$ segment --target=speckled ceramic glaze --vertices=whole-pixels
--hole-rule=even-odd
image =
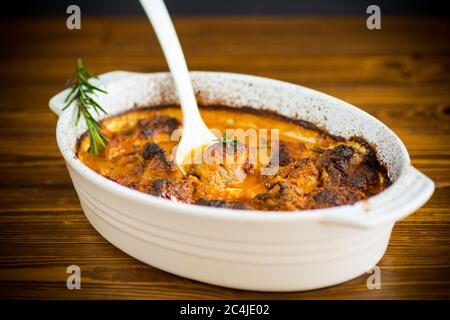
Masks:
[[[305,290],[323,287],[349,280],[370,270],[382,257],[386,249],[394,223],[412,213],[429,199],[434,189],[433,182],[411,166],[406,147],[392,131],[376,119],[357,108],[331,96],[293,84],[252,76],[214,72],[192,72],[191,76],[198,100],[201,104],[221,104],[238,108],[242,106],[272,110],[289,117],[307,120],[334,134],[346,137],[360,135],[376,146],[379,158],[387,165],[389,176],[395,182],[388,189],[366,201],[340,207],[294,212],[256,212],[195,206],[158,198],[126,188],[97,174],[81,163],[74,155],[77,138],[87,129],[84,123],[74,127],[74,109],[70,108],[61,113],[66,90],[50,99],[50,108],[60,116],[57,127],[57,142],[64,158],[85,214],[94,227],[110,242],[128,254],[153,266],[181,276],[213,284],[235,288],[265,291],[286,291]],[[97,83],[107,90],[108,94],[99,96],[99,101],[111,115],[139,106],[178,103],[172,80],[168,73],[143,74],[116,71],[101,75]]]

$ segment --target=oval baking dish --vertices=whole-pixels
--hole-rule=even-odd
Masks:
[[[264,212],[194,206],[154,197],[122,186],[92,171],[75,157],[77,139],[86,129],[85,123],[74,126],[75,113],[72,107],[61,113],[67,91],[60,92],[50,100],[50,107],[59,117],[56,134],[58,145],[64,157],[83,210],[91,223],[108,241],[130,255],[157,268],[185,277],[213,284],[234,288],[265,291],[290,291],[316,289],[349,280],[371,269],[382,257],[386,249],[394,223],[412,213],[429,199],[434,190],[434,183],[412,166],[405,146],[391,130],[370,115],[347,103],[322,93],[293,84],[253,76],[214,72],[190,72],[199,104],[222,105],[239,108],[243,106],[274,111],[284,116],[309,121],[335,135],[345,137],[362,136],[376,147],[378,156],[386,166],[393,186],[367,200],[344,206],[295,212]],[[169,73],[145,74],[115,71],[100,76],[97,83],[109,92],[98,97],[99,102],[112,115],[137,107],[178,103]]]

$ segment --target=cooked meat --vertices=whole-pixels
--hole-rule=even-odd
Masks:
[[[214,200],[210,200],[202,198],[199,198],[195,203],[195,204],[205,206],[221,208],[240,209],[245,210],[249,209],[247,205],[244,203],[236,201],[232,201]]]
[[[143,161],[141,165],[143,169],[142,170],[142,177],[143,181],[152,180],[156,178],[182,178],[183,174],[178,170],[176,165],[173,161],[168,159],[167,155],[160,145],[151,142],[145,144],[142,153],[142,157]]]
[[[325,187],[317,190],[312,193],[310,199],[311,199],[310,208],[323,208],[343,205],[348,204],[352,204],[358,201],[365,199],[366,197],[362,192],[348,188],[342,187],[335,188]]]
[[[157,179],[152,182],[148,192],[153,195],[164,198],[183,202],[192,203],[194,191],[194,183],[189,180],[179,180],[167,178],[163,179]]]
[[[265,185],[272,186],[275,182],[283,181],[296,186],[302,194],[310,192],[317,186],[318,182],[319,173],[312,159],[310,158],[304,158],[291,162],[285,166],[279,168],[276,174],[274,175],[261,176],[262,180],[267,184]]]
[[[166,159],[166,154],[165,152],[159,144],[155,143],[148,143],[144,145],[144,146],[142,155],[145,160],[148,160],[154,157],[163,158],[165,161]]]
[[[347,179],[347,184],[358,190],[365,192],[369,195],[376,194],[380,192],[380,188],[381,182],[379,177],[386,173],[381,169],[383,168],[378,168],[379,163],[375,155],[370,152],[364,156],[363,160],[349,175]]]
[[[318,159],[316,163],[317,167],[321,174],[321,180],[324,185],[335,185],[346,184],[350,171],[351,159],[354,154],[354,150],[349,146],[342,144],[332,149],[329,149],[322,154]]]
[[[251,172],[251,167],[248,162],[248,151],[245,146],[239,143],[229,144],[219,142],[207,147],[203,154],[203,161],[200,163],[195,163],[190,166],[189,173],[197,177],[203,182],[208,185],[218,188],[232,187],[240,184],[247,178],[247,172]]]
[[[141,132],[144,137],[154,137],[161,133],[172,134],[174,130],[175,130],[181,126],[181,122],[177,118],[173,117],[156,115],[150,119],[143,119],[138,121],[138,127],[141,128]]]
[[[278,156],[278,165],[280,166],[284,166],[288,165],[291,161],[291,156],[287,148],[286,147],[286,143],[280,141],[279,144],[278,154],[276,152],[273,156],[273,157],[277,157]],[[273,163],[273,160],[271,160],[271,163]]]
[[[204,153],[205,157],[204,159],[206,163],[215,164],[227,164],[229,163],[234,164],[238,163],[242,165],[245,161],[248,155],[246,146],[241,143],[237,141],[227,143],[225,142],[218,142],[208,146]]]
[[[326,150],[319,158],[316,163],[317,167],[319,171],[323,172],[325,171],[326,175],[321,175],[325,183],[339,184],[348,175],[348,171],[350,166],[350,160],[354,154],[354,150],[349,146],[342,144],[334,148]]]
[[[296,160],[301,159],[303,155],[302,153],[306,148],[304,143],[298,142],[282,141],[281,139],[278,143],[278,149],[274,149],[272,157],[270,164],[274,164],[278,163],[279,166],[286,166]],[[278,161],[275,160],[278,159]]]
[[[167,159],[167,155],[165,151],[159,144],[153,143],[146,143],[143,149],[142,156],[146,165],[150,165],[153,168],[158,168],[156,169],[162,168],[168,170],[173,170],[175,166],[173,162]]]
[[[112,139],[110,139],[103,153],[105,158],[111,161],[122,161],[122,158],[132,154],[137,153],[139,149],[135,146],[131,144],[126,143],[128,138],[129,137],[119,134],[114,134]]]
[[[89,134],[84,134],[80,139],[77,149],[77,155],[82,162],[100,174],[120,184],[141,192],[172,200],[212,207],[255,210],[295,210],[321,208],[355,203],[383,191],[390,183],[386,170],[377,158],[375,149],[362,138],[346,139],[330,135],[312,126],[305,126],[303,122],[291,121],[265,113],[257,114],[231,108],[219,108],[201,109],[203,118],[210,128],[227,131],[234,126],[244,130],[279,128],[279,148],[274,148],[273,138],[259,136],[259,142],[267,141],[268,145],[261,143],[257,147],[248,142],[252,140],[235,133],[242,143],[226,135],[216,143],[194,151],[194,162],[185,164],[184,168],[187,174],[181,171],[172,159],[172,152],[177,143],[174,131],[181,127],[181,110],[176,107],[161,107],[157,108],[137,109],[102,121],[102,131],[109,141],[106,147],[97,157],[89,153]],[[200,158],[197,151],[203,151]],[[269,150],[272,154],[267,158]]]
[[[347,186],[360,191],[367,192],[369,195],[379,193],[378,187],[380,186],[379,165],[376,155],[370,151],[361,158],[354,158],[355,152],[351,147],[344,145],[340,145],[332,149],[328,150],[320,156],[317,162],[317,166],[321,172],[321,180],[325,186]]]
[[[261,210],[294,210],[297,208],[304,208],[308,203],[308,199],[303,195],[301,190],[296,186],[282,181],[276,183],[272,186],[268,192],[259,194],[253,198],[253,202],[255,207]]]
[[[371,167],[366,165],[367,164],[363,164],[350,173],[347,179],[346,183],[356,189],[363,191],[368,191],[373,186],[378,186],[379,181],[379,177],[377,171]]]

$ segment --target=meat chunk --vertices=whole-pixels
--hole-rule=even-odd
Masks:
[[[182,174],[177,168],[176,164],[171,160],[169,160],[165,151],[161,146],[155,143],[151,142],[145,144],[142,153],[143,162],[142,165],[143,169],[142,178],[145,181],[149,179],[160,178],[181,178]]]
[[[146,165],[157,169],[161,168],[162,169],[170,170],[174,169],[175,165],[173,161],[167,159],[167,155],[165,151],[159,144],[155,143],[146,143],[143,149],[142,156]]]
[[[151,194],[163,198],[189,203],[193,203],[193,195],[195,190],[193,181],[188,180],[181,180],[166,178],[162,179],[157,179],[153,180],[148,191]]]
[[[312,209],[320,208],[324,208],[336,206],[348,204],[352,204],[358,201],[362,200],[366,198],[365,194],[359,191],[344,187],[333,188],[329,187],[320,188],[312,193],[310,197],[311,204],[308,206]]]
[[[369,150],[362,158],[355,157],[355,153],[353,149],[346,145],[340,145],[332,149],[328,150],[320,156],[316,164],[321,173],[321,180],[324,186],[339,186],[350,187],[353,189],[374,194],[379,192],[378,188],[380,185],[380,178],[378,172],[381,166],[373,151]]]
[[[194,203],[198,205],[213,207],[222,208],[238,209],[245,210],[249,209],[249,207],[244,203],[236,201],[232,201],[214,200],[210,200],[202,198],[200,198]]]
[[[329,149],[322,154],[319,158],[316,163],[317,168],[323,173],[322,177],[325,183],[330,182],[334,184],[339,184],[344,182],[346,176],[348,175],[350,166],[350,160],[354,154],[354,150],[349,146],[343,144],[331,149]]]
[[[354,154],[354,150],[350,146],[344,145],[340,145],[332,149],[329,149],[322,154],[317,160],[316,165],[320,173],[321,182],[325,185],[331,185],[335,186],[344,184],[347,182],[347,178],[350,172],[350,160]]]
[[[166,162],[168,162],[166,153],[165,151],[159,144],[155,143],[146,143],[143,148],[142,157],[146,160],[150,160],[154,158],[158,158]]]
[[[260,210],[291,210],[302,209],[307,208],[308,204],[308,198],[303,195],[301,190],[294,185],[282,181],[275,184],[268,192],[259,194],[253,198],[253,202],[256,208]]]
[[[278,148],[275,148],[271,157],[270,164],[277,164],[282,167],[288,165],[292,162],[302,158],[302,152],[306,150],[305,144],[298,142],[283,141],[279,140],[278,143]]]
[[[304,121],[286,118],[275,114],[255,112],[244,107],[238,111],[221,107],[216,110],[209,106],[203,110],[211,123],[226,130],[218,141],[191,151],[195,161],[181,163],[183,171],[175,162],[174,157],[181,126],[180,109],[173,105],[167,108],[146,108],[142,110],[135,108],[126,113],[103,120],[101,130],[109,142],[101,153],[95,156],[89,153],[89,132],[84,133],[77,144],[76,157],[97,173],[133,190],[176,201],[212,207],[255,210],[298,210],[331,207],[353,203],[383,191],[390,183],[386,169],[377,157],[376,148],[361,137],[344,138],[335,136]],[[275,131],[277,127],[281,130],[278,136]]]
[[[347,179],[347,184],[361,191],[366,192],[370,195],[375,194],[381,191],[380,186],[380,179],[379,172],[383,172],[386,174],[373,151],[370,150],[364,157],[362,162],[350,173]]]
[[[127,143],[127,137],[120,134],[112,134],[112,137],[109,137],[109,141],[104,150],[103,155],[109,160],[115,161],[120,160],[120,158],[125,156],[131,155],[138,152],[138,148],[136,148],[133,144]]]
[[[262,181],[269,187],[275,183],[281,181],[283,181],[296,186],[302,194],[307,193],[311,191],[317,186],[318,182],[319,173],[315,165],[314,161],[310,158],[304,158],[291,162],[287,165],[279,168],[277,173],[274,175],[261,176]]]
[[[234,145],[218,142],[206,148],[203,153],[202,159],[193,161],[195,163],[191,165],[188,172],[197,177],[204,183],[212,187],[219,188],[232,187],[241,184],[246,178],[252,167],[248,160],[248,149],[243,145],[236,142]]]
[[[163,116],[157,115],[149,119],[143,119],[138,121],[138,127],[141,128],[141,135],[145,137],[155,137],[160,134],[163,133],[170,135],[174,131],[181,126],[181,122],[177,118],[168,116]]]
[[[225,164],[229,163],[234,164],[241,164],[245,163],[246,158],[248,155],[246,146],[242,144],[236,140],[229,142],[218,142],[213,144],[206,148],[204,153],[204,157],[205,163],[212,164]]]

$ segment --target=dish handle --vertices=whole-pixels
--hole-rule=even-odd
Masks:
[[[322,215],[322,221],[326,223],[330,223],[365,229],[373,228],[387,224],[392,224],[402,219],[411,214],[427,202],[433,193],[435,188],[434,182],[429,178],[411,165],[408,165],[401,174],[399,178],[391,186],[381,193],[366,200],[358,203],[353,206],[345,213],[331,213]]]
[[[129,77],[132,74],[138,74],[133,72],[121,71],[112,71],[100,75],[96,78],[92,78],[92,83],[97,86],[104,88],[107,84],[114,82],[121,79]],[[54,96],[50,99],[49,104],[50,109],[58,116],[62,113],[65,103],[64,101],[67,96],[69,92],[70,88],[67,88]]]

